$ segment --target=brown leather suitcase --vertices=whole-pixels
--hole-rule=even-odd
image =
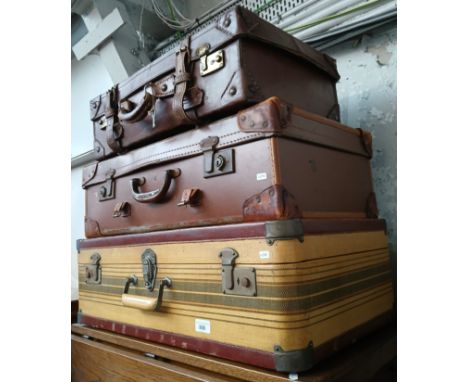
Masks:
[[[254,221],[297,218],[364,218],[377,216],[370,169],[371,135],[359,129],[354,129],[287,104],[274,97],[235,115],[154,143],[122,155],[92,164],[84,168],[82,184],[86,195],[85,233],[87,238],[188,227]]]
[[[238,110],[262,101],[269,97],[277,96],[304,109],[339,121],[339,111],[335,85],[339,77],[334,60],[325,54],[321,53],[243,8],[237,7],[221,16],[214,23],[183,41],[181,45],[153,62],[113,88],[105,94],[99,95],[90,102],[91,121],[93,121],[95,142],[94,147],[97,158],[101,159],[176,133],[191,126],[211,121],[234,113]]]

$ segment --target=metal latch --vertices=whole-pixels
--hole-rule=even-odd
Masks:
[[[225,294],[249,296],[256,296],[257,292],[256,287],[256,272],[255,268],[249,267],[235,267],[235,260],[239,255],[233,248],[225,248],[218,254],[221,259],[222,273],[222,290]]]
[[[204,169],[204,178],[206,178],[232,173],[234,172],[234,149],[226,149],[218,151],[215,151],[215,147],[219,142],[219,138],[216,136],[209,136],[201,141],[200,144],[201,149],[204,155],[203,165]]]
[[[103,201],[115,198],[115,190],[113,177],[115,174],[115,170],[111,169],[106,174],[106,180],[104,184],[99,188],[98,197],[99,197],[99,201]]]
[[[208,55],[207,49],[199,49],[200,57],[200,72],[201,76],[204,76],[214,72],[224,67],[224,50],[219,50],[215,52]]]
[[[101,257],[97,252],[90,256],[91,264],[87,265],[85,268],[86,281],[84,281],[88,284],[100,284],[101,282],[101,270],[100,263]]]
[[[157,261],[155,252],[148,248],[143,253],[141,256],[143,274],[145,286],[149,291],[153,291],[157,274]]]

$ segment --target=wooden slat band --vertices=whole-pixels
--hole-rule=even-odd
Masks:
[[[205,241],[234,239],[265,238],[265,222],[255,222],[249,223],[230,224],[205,227],[198,227],[160,231],[140,234],[131,234],[82,240],[78,244],[79,249],[87,249],[107,247],[135,245],[167,243],[185,241]],[[367,231],[379,231],[386,230],[386,225],[385,220],[381,219],[302,219],[304,234],[311,235],[316,234],[339,233]]]
[[[148,381],[148,375],[157,376],[158,382],[228,382],[233,381],[229,378],[221,375],[216,375],[203,370],[195,369],[194,368],[166,362],[149,358],[129,350],[115,347],[105,343],[93,341],[72,335],[72,380],[76,382],[95,381],[128,381],[141,382]]]

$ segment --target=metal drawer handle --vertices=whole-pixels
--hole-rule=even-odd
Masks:
[[[130,285],[137,285],[138,279],[134,274],[127,279],[125,284],[124,289],[121,300],[123,305],[134,308],[147,311],[159,311],[161,307],[163,300],[163,296],[164,288],[166,287],[170,288],[172,285],[172,280],[168,277],[163,278],[160,283],[159,288],[158,294],[156,298],[143,296],[131,295],[128,294],[128,290]]]
[[[143,203],[156,203],[161,201],[166,195],[170,185],[172,179],[178,177],[181,173],[181,169],[175,169],[171,170],[167,170],[165,173],[163,184],[161,187],[149,192],[141,193],[138,188],[145,183],[145,178],[133,178],[130,182],[132,191],[132,195],[134,199],[138,202]]]

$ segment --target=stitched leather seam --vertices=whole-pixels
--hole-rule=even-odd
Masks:
[[[114,169],[121,174],[116,174],[116,177],[123,176],[127,168],[134,168],[136,169],[144,165],[156,164],[163,161],[175,159],[192,155],[193,154],[199,154],[203,151],[199,148],[194,150],[186,151],[185,150],[191,147],[199,147],[199,143],[192,144],[169,150],[153,155],[138,159],[137,161]],[[265,136],[261,133],[249,134],[245,137],[245,133],[239,132],[234,132],[220,136],[220,139],[225,139],[226,137],[235,136],[241,134],[244,136],[220,142],[219,146],[223,147],[229,145]],[[169,153],[184,150],[182,153],[173,155],[164,155]],[[102,182],[105,180],[103,179],[92,183],[93,184],[97,184]],[[144,163],[149,162],[151,163]]]

